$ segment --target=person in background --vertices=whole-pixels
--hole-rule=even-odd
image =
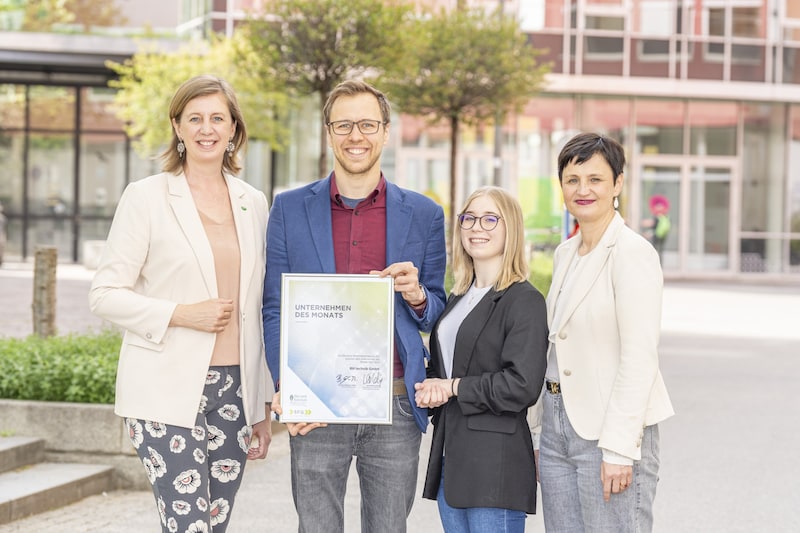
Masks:
[[[535,513],[537,489],[532,439],[526,417],[528,408],[540,396],[546,367],[547,323],[545,299],[527,280],[528,268],[524,245],[524,225],[521,209],[516,199],[502,188],[482,187],[471,194],[459,216],[453,239],[453,269],[455,283],[446,307],[431,335],[431,361],[428,379],[416,385],[417,406],[433,408],[434,431],[423,497],[437,500],[444,530],[449,533],[501,531],[523,533],[527,513]]]
[[[543,400],[537,403],[534,420],[541,421],[538,470],[541,486],[545,527],[548,533],[587,531],[641,532],[653,529],[653,508],[660,461],[658,423],[674,414],[659,368],[658,355],[663,279],[657,252],[647,240],[626,226],[616,209],[623,186],[624,148],[614,140],[592,133],[582,133],[569,140],[558,156],[558,175],[567,209],[580,223],[581,233],[560,245],[555,251],[553,280],[547,299],[550,344]]]
[[[130,438],[143,462],[155,495],[162,531],[226,531],[247,459],[264,459],[271,441],[270,406],[273,390],[265,358],[260,318],[265,268],[265,244],[268,207],[264,194],[233,176],[241,170],[237,155],[247,142],[246,126],[233,90],[225,80],[206,75],[189,79],[178,88],[168,109],[174,137],[162,157],[164,172],[129,184],[119,202],[104,251],[90,289],[89,300],[93,313],[125,329],[118,366],[115,412],[124,418]]]
[[[427,354],[419,332],[429,332],[445,305],[444,278],[446,259],[443,209],[427,197],[391,184],[381,170],[381,154],[389,136],[390,106],[384,94],[366,83],[354,80],[341,83],[329,95],[323,110],[327,139],[334,155],[334,171],[326,178],[276,196],[271,210],[267,241],[267,273],[263,307],[266,350],[275,385],[279,388],[281,277],[284,272],[303,273],[375,274],[393,277],[395,293],[395,341],[392,425],[289,423],[293,498],[299,518],[299,531],[307,533],[327,533],[344,531],[344,497],[351,460],[356,456],[361,492],[361,526],[363,532],[404,532],[415,495],[421,437],[427,426],[427,410],[413,405],[414,384],[424,380]],[[272,408],[280,415],[280,394],[276,394]]]

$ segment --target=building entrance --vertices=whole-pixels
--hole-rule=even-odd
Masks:
[[[734,158],[694,158],[663,156],[640,156],[636,166],[637,171],[631,186],[633,197],[637,199],[631,207],[632,214],[638,219],[640,231],[653,242],[660,254],[665,275],[731,274],[739,271],[738,235],[737,228],[739,197],[738,161]]]

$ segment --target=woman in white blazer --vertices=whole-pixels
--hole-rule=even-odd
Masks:
[[[652,530],[652,510],[658,476],[659,446],[657,423],[674,414],[659,368],[657,347],[659,342],[663,278],[657,253],[649,242],[626,226],[616,210],[623,183],[624,151],[621,145],[608,137],[586,133],[571,138],[558,157],[558,171],[566,207],[579,223],[580,232],[556,248],[553,281],[547,299],[550,344],[543,401],[537,402],[542,427],[538,460],[545,526],[548,532],[587,531],[643,532]]]
[[[265,195],[232,175],[239,173],[238,151],[247,143],[246,127],[234,93],[226,81],[210,76],[199,76],[186,81],[176,92],[168,109],[174,132],[170,147],[162,154],[163,172],[129,184],[120,199],[98,270],[93,280],[88,300],[93,313],[125,329],[118,365],[115,412],[124,418],[132,442],[144,464],[155,495],[163,531],[211,530],[225,532],[246,460],[265,457],[271,440],[269,406],[273,391],[264,353],[261,307],[265,269],[265,240],[268,209]]]

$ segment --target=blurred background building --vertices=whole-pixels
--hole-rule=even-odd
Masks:
[[[533,47],[546,50],[542,58],[554,66],[542,93],[497,130],[493,125],[464,129],[457,171],[462,195],[485,183],[497,183],[519,194],[531,240],[539,246],[551,245],[569,231],[558,189],[555,158],[566,140],[579,131],[600,131],[622,142],[629,158],[621,210],[629,225],[645,234],[653,233],[652,199],[666,199],[671,225],[663,243],[662,262],[668,278],[739,278],[772,280],[800,278],[800,1],[789,0],[461,0],[519,18]],[[7,258],[30,258],[34,244],[56,244],[62,260],[85,261],[86,243],[104,239],[121,191],[128,182],[158,171],[157,163],[137,157],[118,120],[108,110],[113,93],[106,84],[114,74],[103,64],[106,59],[119,61],[133,54],[145,39],[169,51],[189,39],[204,39],[213,32],[230,35],[249,9],[264,9],[260,0],[115,0],[116,24],[72,29],[73,33],[38,33],[21,27],[26,1],[11,1],[0,12],[0,197],[8,222]],[[447,127],[430,126],[417,117],[397,115],[384,159],[387,175],[401,185],[447,199],[449,140]],[[293,113],[290,149],[276,154],[265,148],[249,153],[244,178],[268,192],[316,179],[316,148],[322,131],[316,109],[311,105]],[[426,1],[454,9],[457,0]]]

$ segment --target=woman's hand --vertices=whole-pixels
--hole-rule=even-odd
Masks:
[[[193,304],[178,304],[175,309],[171,318],[169,325],[175,327],[184,327],[212,333],[221,333],[230,322],[234,308],[232,299],[211,299]]]
[[[632,481],[632,475],[633,467],[628,465],[620,465],[603,462],[601,464],[601,479],[603,486],[604,501],[609,502],[611,493],[620,493],[627,489]]]
[[[267,455],[268,449],[271,443],[272,438],[271,423],[271,412],[269,404],[266,404],[266,419],[254,425],[250,441],[250,446],[248,450],[248,459],[264,459]]]
[[[423,408],[433,408],[438,407],[448,402],[453,395],[453,379],[427,378],[423,382],[415,384],[415,400],[418,407]]]

